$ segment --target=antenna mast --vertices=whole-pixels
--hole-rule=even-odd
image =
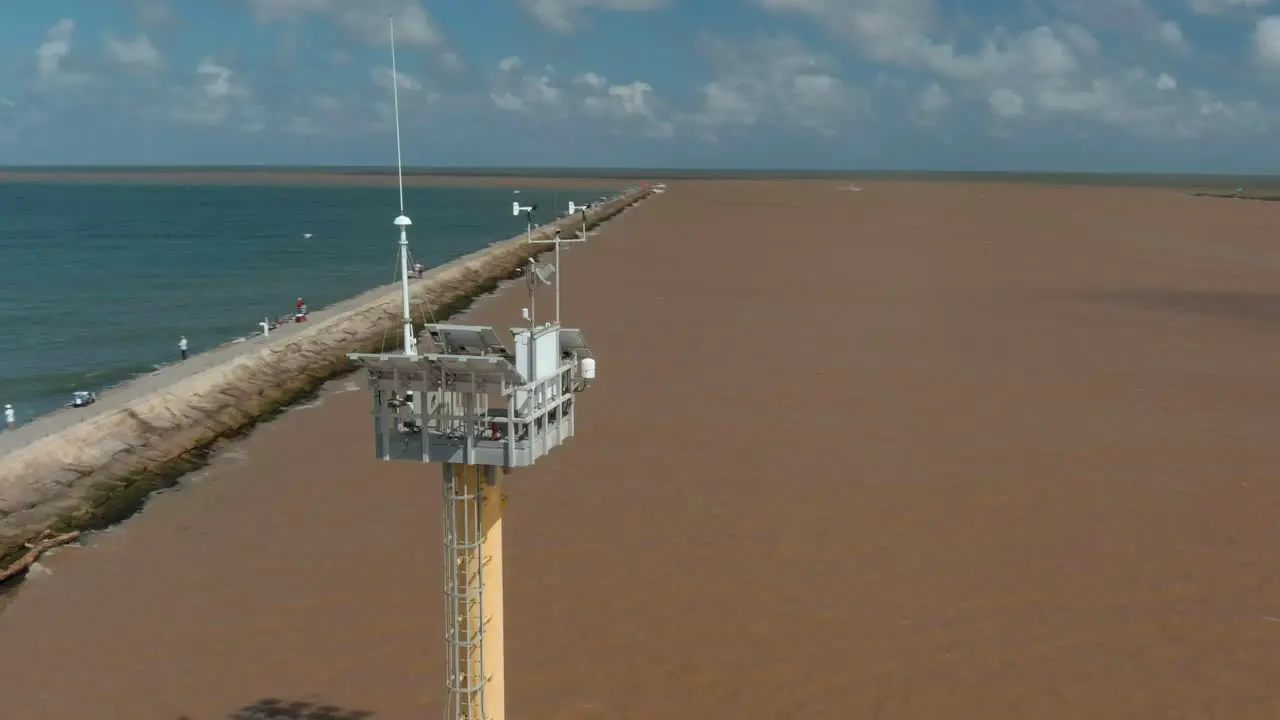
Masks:
[[[555,323],[558,327],[561,323],[561,288],[562,282],[561,247],[562,243],[586,241],[588,236],[587,227],[587,205],[578,205],[571,201],[568,207],[568,217],[580,212],[582,216],[582,228],[576,239],[565,239],[561,237],[560,230],[556,230],[551,240],[534,240],[530,237],[529,243],[555,243],[555,262],[554,266],[555,282]],[[530,291],[530,321],[533,328],[532,316],[534,301],[533,295],[536,283],[531,280]],[[517,214],[520,208],[516,202],[515,207]]]
[[[410,314],[408,272],[407,229],[412,223],[405,214],[394,27],[390,22],[400,213],[394,223],[400,230],[400,257],[404,319],[405,353],[357,353],[346,356],[366,368],[372,392],[376,457],[381,460],[442,465],[442,504],[446,666],[442,701],[445,720],[502,720],[506,719],[503,561],[503,517],[507,503],[503,480],[511,469],[529,466],[576,435],[576,399],[596,378],[596,362],[580,330],[550,324],[534,326],[533,298],[527,311],[529,328],[512,328],[516,352],[508,351],[493,327],[429,323],[423,328],[435,347],[419,354]],[[548,284],[558,268],[531,260],[528,267],[531,296],[539,283]],[[517,200],[512,211],[532,224],[533,203],[523,208]]]
[[[400,213],[394,220],[394,224],[400,229],[399,244],[399,257],[401,278],[403,339],[404,351],[406,355],[417,355],[417,350],[410,305],[407,228],[413,224],[405,212],[400,124],[398,100],[398,72],[396,63],[394,25],[394,17],[389,17],[392,75],[393,102],[397,159],[397,175],[399,195]]]

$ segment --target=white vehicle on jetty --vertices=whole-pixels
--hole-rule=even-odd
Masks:
[[[86,407],[96,402],[96,394],[88,391],[76,391],[72,393],[72,399],[65,405],[70,408],[79,408]]]
[[[72,400],[66,405],[69,407],[87,407],[97,402],[97,393],[93,392],[89,392],[84,389],[78,389],[78,391],[72,393]]]

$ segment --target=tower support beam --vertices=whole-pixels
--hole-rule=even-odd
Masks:
[[[502,519],[506,498],[503,492],[504,469],[500,467],[445,463],[443,467],[443,510],[446,617],[446,643],[447,695],[445,705],[445,720],[505,720],[504,631],[502,553]]]

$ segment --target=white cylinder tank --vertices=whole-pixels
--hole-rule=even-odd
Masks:
[[[581,368],[582,378],[589,380],[595,379],[596,375],[596,361],[592,358],[583,358],[581,361]]]

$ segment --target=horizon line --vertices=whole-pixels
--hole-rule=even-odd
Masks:
[[[1002,169],[932,169],[910,168],[810,169],[761,167],[757,168],[704,168],[530,165],[526,166],[496,166],[484,165],[458,166],[406,165],[403,170],[419,174],[456,175],[508,175],[532,172],[543,174],[553,172],[590,177],[646,177],[658,175],[728,177],[746,175],[772,175],[813,178],[909,175],[1022,176],[1131,177],[1279,178],[1280,174],[1216,171],[1201,171]],[[393,173],[398,169],[393,165],[290,164],[146,164],[128,165],[106,164],[55,164],[0,165],[0,173],[17,173],[35,171],[77,171],[98,172],[121,171],[256,172],[267,173],[283,171]]]

